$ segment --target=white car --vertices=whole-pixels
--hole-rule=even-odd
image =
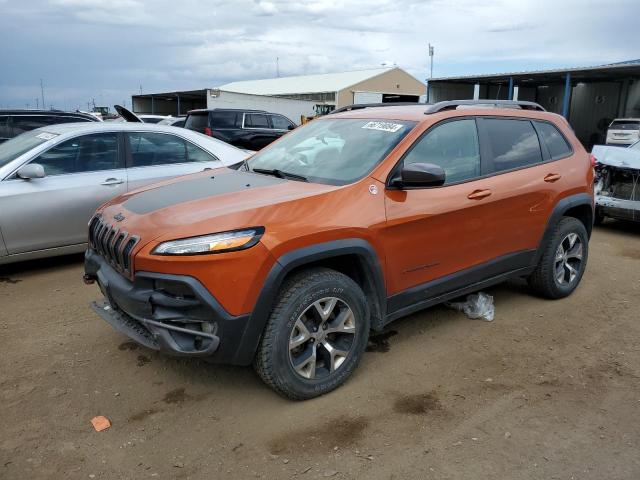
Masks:
[[[88,221],[98,206],[114,197],[148,184],[172,177],[238,164],[248,157],[250,153],[208,136],[182,128],[142,123],[89,122],[53,125],[29,131],[0,144],[0,264],[30,259],[84,251],[87,241]]]
[[[624,119],[616,119],[612,121],[608,128],[606,138],[606,144],[614,146],[628,146],[634,143],[640,139],[640,118],[630,118]]]

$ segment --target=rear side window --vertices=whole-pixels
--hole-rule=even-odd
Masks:
[[[186,142],[187,147],[188,161],[191,162],[210,162],[218,160],[216,157],[202,149],[194,145],[189,142]]]
[[[242,113],[235,112],[229,111],[214,111],[212,115],[212,125],[214,129],[236,128],[240,128],[241,124],[241,117]]]
[[[245,114],[245,121],[244,126],[247,128],[269,128],[269,124],[267,115],[263,114]]]
[[[7,116],[0,116],[0,140],[12,138],[13,136],[11,132],[11,127],[9,123],[9,117]]]
[[[280,115],[271,115],[271,120],[273,129],[287,130],[290,128],[294,127],[292,123],[286,118]]]
[[[46,116],[33,116],[14,116],[12,119],[13,135],[16,136],[24,132],[28,131],[45,126],[52,124]]]
[[[443,168],[445,172],[445,185],[471,179],[480,176],[481,168],[478,138],[475,119],[465,119],[447,122],[434,127],[415,143],[413,147],[404,159],[404,164],[419,163],[429,163],[437,165]]]
[[[552,160],[556,160],[571,155],[572,149],[564,137],[554,125],[544,122],[535,122],[535,124],[541,139],[545,144],[550,154]]]
[[[116,133],[103,133],[86,135],[63,142],[53,147],[34,159],[33,163],[41,164],[44,168],[46,175],[55,175],[86,172],[91,172],[121,168],[118,152],[118,139]]]
[[[617,120],[612,122],[609,128],[613,130],[640,130],[640,121],[621,120]]]
[[[189,129],[203,133],[205,129],[208,125],[208,112],[204,112],[198,113],[189,114],[185,122],[185,128]]]
[[[149,166],[182,163],[187,162],[187,152],[185,142],[180,138],[172,135],[166,134],[144,132],[127,133],[129,141],[133,167],[145,167]]]
[[[487,143],[489,157],[493,164],[493,171],[498,172],[530,166],[541,163],[542,155],[537,134],[529,120],[500,119],[492,118],[480,119]]]

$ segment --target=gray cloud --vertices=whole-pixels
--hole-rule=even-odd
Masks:
[[[142,86],[144,92],[213,87],[234,80],[275,77],[277,56],[281,75],[318,73],[374,67],[385,61],[394,61],[419,78],[426,77],[428,41],[436,46],[435,75],[462,74],[596,64],[638,57],[636,26],[640,5],[636,0],[620,0],[614,9],[605,1],[490,0],[483,2],[467,0],[348,0],[248,0],[205,2],[193,0],[174,1],[164,0],[10,0],[1,2],[0,35],[2,74],[0,78],[0,107],[34,105],[39,93],[39,78],[45,79],[47,102],[59,108],[85,107],[89,99],[108,105],[126,100]]]

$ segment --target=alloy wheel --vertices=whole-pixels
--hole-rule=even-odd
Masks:
[[[575,281],[582,267],[583,253],[583,247],[582,242],[578,234],[574,233],[569,233],[560,243],[556,251],[555,260],[555,279],[559,285],[568,285]]]
[[[335,297],[327,297],[316,301],[308,307],[304,311],[297,319],[290,334],[289,345],[289,358],[294,371],[305,379],[317,379],[326,377],[340,368],[346,360],[354,346],[355,342],[356,323],[353,311],[345,301]]]

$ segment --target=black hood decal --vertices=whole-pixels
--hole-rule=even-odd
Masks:
[[[185,180],[144,191],[134,195],[124,202],[123,206],[128,210],[137,214],[147,214],[174,205],[223,194],[236,192],[249,189],[277,184],[287,181],[275,177],[240,171],[231,171],[231,172]]]

